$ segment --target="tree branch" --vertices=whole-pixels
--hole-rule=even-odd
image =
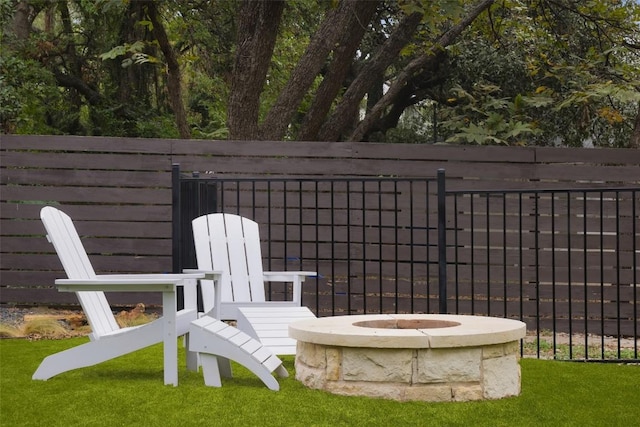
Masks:
[[[366,64],[348,88],[333,114],[321,128],[318,136],[321,141],[336,141],[345,133],[353,116],[357,114],[359,103],[370,86],[372,78],[381,74],[397,56],[402,48],[408,43],[421,21],[423,14],[419,11],[405,17],[399,24],[397,28],[385,42],[371,61]]]
[[[268,140],[279,140],[283,138],[289,124],[304,96],[326,62],[328,55],[336,46],[344,34],[359,34],[358,42],[362,37],[364,30],[360,31],[354,24],[357,18],[357,10],[363,8],[369,12],[365,27],[375,10],[377,2],[369,1],[362,1],[342,0],[338,7],[328,12],[309,44],[275,103],[270,110],[260,129],[260,138]]]
[[[462,20],[447,31],[441,36],[430,51],[418,57],[409,63],[405,68],[398,76],[384,96],[380,100],[369,112],[365,118],[363,119],[349,138],[349,141],[360,141],[364,135],[368,133],[375,121],[379,119],[387,107],[391,105],[402,89],[413,74],[426,67],[429,62],[437,58],[438,53],[454,42],[459,35],[484,11],[492,5],[495,0],[482,0],[476,4]]]
[[[102,99],[102,95],[93,89],[80,78],[76,76],[68,74],[65,74],[59,71],[54,71],[54,75],[58,84],[63,87],[73,88],[83,95],[89,104],[96,105],[100,103]]]
[[[297,136],[297,140],[311,140],[315,139],[326,117],[350,70],[355,53],[376,10],[378,2],[370,1],[362,1],[357,9],[352,20],[348,25],[349,29],[337,46],[334,51],[334,58],[316,93],[311,105],[304,118]]]

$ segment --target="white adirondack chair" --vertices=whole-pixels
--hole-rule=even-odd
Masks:
[[[288,335],[288,325],[293,321],[316,317],[307,307],[301,306],[301,287],[306,277],[317,276],[317,272],[299,271],[263,272],[258,224],[250,219],[232,214],[216,213],[198,217],[192,221],[198,271],[218,271],[222,273],[219,287],[212,291],[213,283],[208,281],[201,281],[204,311],[221,320],[236,320],[238,328],[255,338],[278,355],[291,355],[296,353],[296,341]],[[269,281],[293,283],[292,301],[267,301],[265,297],[265,284]]]
[[[220,374],[229,376],[228,360],[234,360],[244,365],[257,375],[270,389],[278,390],[279,385],[270,373],[277,369],[282,370],[281,361],[258,342],[232,327],[220,327],[219,322],[208,317],[197,319],[196,298],[196,286],[184,286],[185,308],[176,312],[176,336],[191,334],[187,351],[187,367],[192,370],[198,370],[196,352],[200,352],[206,385],[221,386]],[[165,324],[159,319],[141,326],[122,328],[118,325],[104,293],[100,291],[75,292],[92,329],[89,342],[46,357],[33,375],[34,380],[46,380],[56,375],[72,370],[97,364],[138,350],[163,341]],[[48,233],[47,237],[54,246],[70,281],[91,284],[135,285],[137,281],[148,279],[170,281],[177,284],[193,279],[194,275],[147,275],[96,275],[70,217],[60,210],[48,206],[41,209],[41,218]],[[218,357],[227,362],[219,369],[217,362]]]

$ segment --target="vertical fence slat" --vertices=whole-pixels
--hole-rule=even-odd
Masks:
[[[438,278],[439,284],[439,311],[444,314],[448,312],[447,303],[447,257],[446,253],[447,249],[446,222],[446,193],[445,170],[440,168],[437,172],[438,216],[438,240],[439,254],[438,258],[439,268]]]

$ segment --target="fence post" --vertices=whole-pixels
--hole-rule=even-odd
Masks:
[[[181,199],[180,172],[180,168],[179,164],[172,164],[172,263],[173,273],[181,273],[182,269],[182,263],[180,250],[182,238],[180,228],[181,208],[180,197]],[[181,286],[176,289],[177,310],[181,310],[184,309],[184,290]]]
[[[438,225],[438,270],[439,292],[439,310],[440,314],[447,314],[447,282],[446,237],[446,204],[445,169],[438,169],[437,174]]]
[[[174,163],[172,166],[172,263],[173,273],[180,273],[182,269],[180,256],[181,248],[181,238],[180,234],[181,224],[180,181],[180,165]]]

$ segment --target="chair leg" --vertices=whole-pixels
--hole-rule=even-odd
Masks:
[[[284,378],[286,378],[290,375],[284,366],[285,365],[281,365],[274,371],[279,377]]]
[[[220,387],[222,386],[219,367],[218,362],[218,358],[214,355],[209,354],[205,353],[201,353],[200,356],[203,370],[203,374],[204,380],[206,386],[216,387]]]
[[[199,367],[198,354],[197,352],[193,352],[189,350],[189,335],[185,333],[184,340],[184,345],[186,352],[186,366],[188,370],[192,371],[197,372]]]
[[[41,363],[31,378],[35,380],[45,380],[65,372],[85,367],[92,366],[141,349],[157,343],[158,341],[153,334],[144,334],[145,329],[135,330],[135,332],[89,342],[46,357]]]
[[[224,357],[218,356],[218,364],[220,371],[220,375],[223,377],[228,378],[232,378],[233,376],[232,371],[231,364],[229,359]]]

